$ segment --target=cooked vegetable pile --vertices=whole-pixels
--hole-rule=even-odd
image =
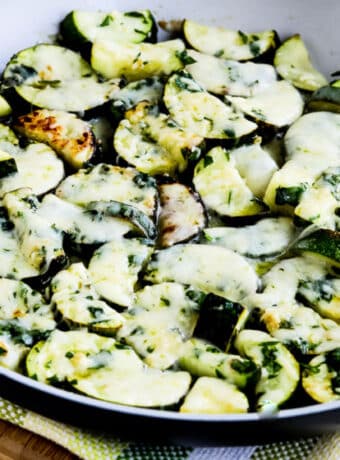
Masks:
[[[186,19],[168,41],[156,42],[157,25],[150,11],[112,13],[73,11],[61,23],[57,43],[36,45],[18,52],[7,64],[1,79],[0,132],[0,364],[39,381],[107,401],[135,406],[176,410],[185,413],[244,413],[250,411],[270,412],[286,407],[340,399],[340,80],[330,83],[314,68],[302,38],[298,34],[282,42],[274,30],[252,33],[205,26]]]

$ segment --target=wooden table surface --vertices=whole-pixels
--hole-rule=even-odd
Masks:
[[[6,422],[0,420],[0,460],[75,460],[79,457],[77,457],[61,447],[37,435]]]

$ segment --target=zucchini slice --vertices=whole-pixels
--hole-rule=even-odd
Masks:
[[[2,150],[7,153],[13,156],[18,152],[19,139],[18,138],[12,129],[7,126],[7,125],[0,123],[0,150]]]
[[[121,315],[103,301],[99,300],[99,296],[94,288],[88,272],[83,263],[74,263],[66,269],[59,272],[51,281],[51,290],[52,294],[51,301],[64,320],[72,326],[87,326],[91,329],[93,326],[97,332],[109,333],[113,333],[119,329],[122,325],[124,320]]]
[[[135,286],[137,282],[139,273],[151,255],[152,249],[137,239],[120,239],[108,243],[102,246],[96,251],[90,261],[88,269],[94,285],[100,296],[109,301],[124,307],[128,307],[132,305],[134,300]]]
[[[198,158],[201,153],[201,146],[204,140],[201,136],[185,131],[174,122],[168,115],[162,114],[154,114],[152,109],[147,102],[141,102],[134,108],[126,112],[125,117],[119,124],[114,136],[114,147],[118,154],[139,171],[145,173],[154,175],[161,174],[167,174],[173,176],[184,171],[187,167],[189,159]]]
[[[28,263],[21,251],[20,245],[16,238],[13,224],[8,219],[6,208],[0,207],[0,277],[18,280],[34,277],[40,274],[38,270],[37,270]]]
[[[326,111],[331,112],[340,113],[340,87],[331,85],[329,86],[324,86],[315,91],[309,99],[307,103],[307,111]]]
[[[0,151],[0,179],[2,179],[18,172],[18,170],[16,162],[13,156],[8,153],[1,150]]]
[[[319,259],[324,260],[328,263],[337,267],[340,267],[340,233],[327,230],[321,229],[306,237],[296,242],[294,249],[300,252],[314,255],[316,257]]]
[[[272,412],[277,410],[279,406],[289,399],[295,391],[300,378],[300,373],[299,364],[287,348],[265,332],[255,330],[245,329],[238,334],[235,343],[236,348],[241,354],[254,361],[261,369],[261,374],[255,390],[258,397],[257,402],[257,410],[261,412]]]
[[[37,211],[39,203],[35,195],[33,195],[30,189],[24,188],[6,194],[3,201],[4,205],[8,212],[9,218],[14,223],[16,237],[23,255],[29,264],[41,274],[45,274],[58,268],[63,266],[66,262],[66,255],[63,249],[63,238],[61,233],[52,226],[44,219],[38,215]]]
[[[250,62],[244,63],[240,63],[236,61],[226,60],[189,50],[187,53],[193,62],[186,65],[186,70],[191,74],[195,81],[207,91],[220,95],[228,94],[234,96],[242,96],[247,97],[252,96],[262,91],[277,80],[275,69],[271,65],[263,64],[257,64]]]
[[[159,186],[160,200],[159,226],[160,234],[158,242],[161,247],[165,248],[173,245],[177,243],[181,243],[194,237],[204,228],[206,221],[204,208],[200,200],[190,188],[180,183],[172,183],[170,184],[162,184]]]
[[[200,377],[195,383],[185,398],[184,402],[180,408],[181,413],[215,414],[236,413],[245,413],[248,411],[249,405],[246,395],[240,391],[233,385],[220,379],[208,377]]]
[[[169,75],[183,67],[179,54],[184,51],[185,47],[182,40],[177,39],[161,42],[154,44],[146,43],[136,44],[122,43],[105,40],[98,40],[93,43],[91,54],[91,65],[95,71],[106,78],[112,79],[124,76],[129,81],[133,81],[156,76]]]
[[[252,385],[258,376],[258,368],[252,360],[243,358],[238,355],[224,353],[220,349],[208,342],[197,338],[193,338],[187,342],[182,356],[179,361],[180,367],[185,370],[196,376],[218,377],[242,389],[246,388]]]
[[[313,398],[317,402],[322,403],[336,400],[340,400],[340,348],[339,348],[322,355],[314,357],[304,369],[302,377],[302,385],[307,394]]]
[[[124,234],[137,229],[129,220],[117,217],[113,217],[106,215],[98,210],[94,209],[96,205],[100,206],[101,202],[95,202],[83,207],[63,200],[52,194],[48,194],[44,196],[37,214],[47,221],[50,225],[67,234],[72,241],[78,244],[85,244],[94,245],[100,243],[104,243],[122,237]],[[127,205],[118,204],[122,207]]]
[[[206,296],[200,309],[200,315],[194,333],[195,336],[205,339],[228,352],[235,337],[241,328],[243,328],[248,317],[248,313],[247,309],[238,303],[217,296],[213,294],[210,294]]]
[[[72,114],[61,111],[42,109],[44,110],[38,110],[22,116],[18,118],[15,124],[15,129],[21,134],[31,139],[48,144],[52,148],[61,156],[61,158],[73,168],[78,169],[85,166],[90,161],[94,154],[96,149],[96,145],[94,135],[91,129],[91,125]]]
[[[224,247],[232,250],[247,258],[264,260],[272,258],[277,256],[286,249],[295,236],[296,232],[295,227],[291,219],[287,217],[275,217],[262,219],[254,224],[241,227],[214,227],[203,229],[204,239],[205,243]]]
[[[82,59],[80,55],[64,47],[48,44],[39,44],[21,51],[11,58],[4,71],[4,86],[8,88],[14,88],[18,95],[31,105],[46,109],[79,112],[104,104],[119,88],[117,80],[101,82],[86,61]]]
[[[156,105],[161,101],[164,90],[164,79],[161,77],[151,77],[139,80],[129,83],[112,97],[112,101],[110,105],[111,112],[116,120],[123,118],[125,111],[130,109],[142,101],[147,101],[151,106]]]
[[[153,17],[149,10],[135,11],[123,13],[117,11],[105,12],[73,10],[64,18],[60,25],[60,31],[63,41],[71,47],[81,49],[84,44],[92,43],[96,40],[106,40],[123,43],[138,43],[147,40],[152,40],[156,38],[157,26]]]
[[[155,212],[157,203],[157,194],[156,183],[153,178],[139,172],[132,168],[125,168],[102,163],[88,169],[81,169],[76,173],[66,178],[59,186],[56,191],[56,195],[60,198],[73,203],[84,206],[95,201],[116,201],[134,206],[149,216],[153,216]]]
[[[4,118],[9,116],[12,112],[12,108],[4,97],[0,95],[0,118]]]
[[[330,168],[323,172],[321,175],[308,190],[303,193],[300,203],[295,209],[295,215],[314,224],[319,227],[331,230],[340,230],[340,216],[337,215],[337,210],[340,209],[340,166],[335,168]]]
[[[103,337],[83,331],[71,331],[67,332],[55,331],[46,342],[37,344],[31,351],[27,358],[27,370],[29,375],[45,383],[58,384],[66,381],[79,391],[92,397],[122,404],[146,407],[162,407],[175,404],[187,393],[191,380],[190,374],[186,372],[162,371],[146,367],[131,348],[123,345],[110,338]],[[49,366],[45,365],[50,362]]]
[[[171,76],[165,86],[164,95],[164,102],[172,118],[184,129],[202,136],[206,138],[219,139],[234,139],[253,132],[257,127],[257,125],[245,119],[242,114],[236,112],[230,107],[224,104],[221,100],[205,91],[192,77],[187,71],[180,71]]]
[[[314,68],[310,60],[310,57],[304,42],[299,34],[297,34],[284,41],[276,51],[274,59],[274,64],[279,75],[284,79],[290,82],[298,88],[309,91],[314,91],[327,84],[326,78]]]
[[[199,162],[195,168],[193,182],[196,189],[200,195],[205,206],[209,209],[214,211],[220,215],[234,217],[255,215],[260,213],[264,210],[264,206],[255,196],[237,170],[234,157],[230,155],[228,151],[221,147],[215,147],[207,153],[203,159]]]
[[[183,26],[183,32],[186,40],[194,49],[207,54],[226,59],[230,59],[238,61],[243,61],[253,59],[263,54],[276,46],[276,32],[272,30],[255,33],[244,33],[241,31],[237,31],[216,27],[202,25],[190,20],[185,20]]]
[[[191,288],[177,283],[162,283],[157,285],[148,286],[137,292],[133,307],[129,309],[125,315],[126,321],[118,332],[118,339],[132,346],[139,355],[143,358],[145,363],[152,367],[160,369],[166,369],[173,365],[182,354],[185,340],[191,337],[198,318],[198,312],[202,295]]]
[[[147,266],[145,279],[154,283],[158,283],[166,281],[173,281],[191,285],[198,289],[208,293],[212,293],[236,302],[256,291],[258,280],[256,275],[253,269],[244,258],[233,252],[227,249],[207,245],[185,244],[180,244],[166,249],[157,251]]]
[[[283,81],[277,81],[268,86],[260,92],[252,96],[245,98],[233,96],[226,96],[226,100],[238,111],[240,111],[255,121],[279,128],[290,125],[301,116],[303,112],[304,104],[302,97],[298,91],[289,82]]]
[[[269,182],[274,173],[279,169],[276,163],[267,151],[257,142],[248,145],[244,145],[230,151],[230,154],[235,162],[235,165],[239,173],[256,197],[263,198],[264,195]]]
[[[64,166],[62,162],[51,148],[44,144],[40,143],[33,143],[28,145],[25,149],[16,148],[7,149],[6,145],[2,145],[5,151],[11,150],[11,154],[15,160],[18,170],[15,174],[5,177],[0,180],[0,197],[2,197],[7,193],[20,188],[31,188],[33,193],[37,195],[43,194],[55,188],[64,176]]]

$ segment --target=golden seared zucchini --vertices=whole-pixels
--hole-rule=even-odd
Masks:
[[[66,269],[60,271],[51,281],[51,291],[52,295],[51,300],[64,321],[72,326],[81,327],[86,326],[99,332],[107,334],[112,334],[121,327],[124,321],[123,317],[117,312],[100,299],[98,294],[94,287],[88,272],[83,263],[74,263]]]
[[[186,185],[179,183],[172,183],[168,184],[163,184],[159,185],[160,201],[159,226],[160,235],[158,240],[161,247],[168,247],[177,243],[181,243],[194,237],[204,228],[206,221],[205,210],[198,196]]]
[[[215,147],[206,154],[195,167],[193,182],[196,189],[200,195],[204,204],[209,210],[213,210],[220,215],[234,217],[255,215],[264,211],[265,207],[260,201],[252,192],[238,171],[234,157],[226,150],[221,147]]]
[[[178,39],[161,42],[156,44],[144,43],[137,44],[127,43],[122,43],[100,39],[94,42],[91,51],[91,65],[96,72],[108,79],[119,78],[123,76],[129,81],[134,81],[155,76],[169,75],[175,71],[181,69],[183,65],[179,54],[184,51],[185,47],[183,41]]]
[[[201,52],[221,58],[242,61],[253,59],[263,54],[269,50],[275,48],[277,39],[275,31],[271,30],[255,33],[245,33],[241,31],[237,31],[226,29],[219,27],[208,26],[202,25],[190,20],[185,20],[183,26],[183,32],[186,40],[191,47]]]
[[[190,374],[186,372],[161,371],[147,367],[138,357],[130,347],[121,344],[112,339],[83,331],[71,331],[65,332],[55,331],[46,342],[39,342],[28,355],[26,364],[28,375],[42,382],[59,385],[65,382],[71,385],[77,390],[89,396],[117,403],[145,407],[162,407],[175,404],[187,393],[191,380]]]
[[[179,366],[193,375],[198,376],[217,377],[226,381],[242,389],[246,388],[255,383],[258,376],[258,368],[252,360],[240,357],[239,355],[225,353],[211,343],[201,339],[193,338],[186,343],[182,356],[179,361]]]
[[[105,244],[95,251],[89,263],[89,273],[94,283],[94,287],[103,298],[111,302],[127,308],[132,305],[134,300],[135,286],[138,280],[138,275],[150,257],[153,249],[137,239],[127,239],[121,238]]]
[[[157,283],[168,281],[173,281],[194,286],[194,287],[207,293],[210,292],[233,301],[238,301],[250,294],[255,292],[257,288],[258,280],[256,275],[253,269],[243,257],[227,249],[200,244],[179,244],[168,248],[155,252],[151,260],[146,267],[145,280]]]
[[[245,119],[242,114],[236,112],[230,107],[223,103],[221,100],[205,91],[192,77],[187,71],[180,71],[171,76],[165,86],[164,95],[164,102],[172,118],[184,129],[207,138],[218,139],[233,139],[241,137],[254,131],[257,127],[257,125]]]
[[[95,153],[96,147],[95,138],[90,124],[80,119],[76,115],[61,111],[41,109],[30,113],[18,118],[15,124],[15,129],[21,134],[33,140],[46,143],[58,153],[62,159],[74,169],[79,169],[86,166],[91,160]]]
[[[302,386],[309,396],[319,403],[322,403],[336,400],[340,400],[340,347],[327,353],[315,357],[306,365],[305,365],[302,377]]]
[[[154,215],[157,203],[157,194],[156,183],[154,179],[132,168],[125,168],[103,163],[88,169],[81,169],[76,173],[67,177],[59,186],[56,191],[56,195],[60,198],[75,204],[84,206],[92,202],[101,201],[115,201],[134,206],[150,217]]]
[[[268,334],[264,332],[256,330],[245,329],[238,334],[235,342],[235,346],[242,355],[252,360],[261,368],[261,372],[259,380],[256,385],[255,391],[258,397],[256,406],[258,411],[263,412],[270,412],[278,410],[279,406],[289,399],[294,392],[300,379],[300,373],[299,364],[286,347]]]
[[[179,126],[167,115],[160,113],[152,107],[146,102],[141,102],[134,108],[126,112],[125,117],[119,124],[114,136],[114,147],[119,156],[135,167],[139,171],[152,175],[163,174],[174,176],[178,173],[183,173],[187,167],[190,160],[198,158],[201,153],[201,149],[204,139],[200,136],[186,131]]]
[[[153,17],[149,10],[134,11],[122,13],[118,11],[103,12],[99,11],[95,11],[73,10],[64,18],[60,25],[60,32],[63,42],[73,48],[82,49],[84,45],[92,43],[96,40],[106,40],[123,43],[138,43],[144,41],[154,40],[156,38],[157,26]]]
[[[108,101],[119,88],[119,80],[114,80],[102,82],[84,59],[78,54],[64,47],[50,44],[39,44],[23,50],[14,55],[7,64],[3,76],[4,80],[3,84],[5,88],[13,88],[20,97],[33,106],[46,109],[79,112],[99,106]]]
[[[238,390],[236,386],[220,379],[209,377],[200,377],[195,383],[185,398],[184,402],[181,406],[179,411],[182,413],[213,414],[238,413],[245,413],[248,411],[249,405],[246,395],[239,390]]]
[[[290,82],[298,88],[309,91],[314,91],[327,84],[327,81],[325,77],[313,67],[307,48],[300,35],[296,34],[283,42],[276,51],[274,59],[274,64],[279,75],[284,79]]]

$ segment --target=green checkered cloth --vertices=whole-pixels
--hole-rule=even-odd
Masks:
[[[0,398],[0,419],[7,421],[47,438],[64,447],[84,460],[212,460],[326,460],[340,460],[340,433],[328,435],[316,438],[310,438],[293,441],[281,442],[259,446],[216,448],[192,448],[170,445],[152,445],[130,442],[123,442],[113,436],[103,435],[87,430],[57,422],[25,409],[6,400]]]

